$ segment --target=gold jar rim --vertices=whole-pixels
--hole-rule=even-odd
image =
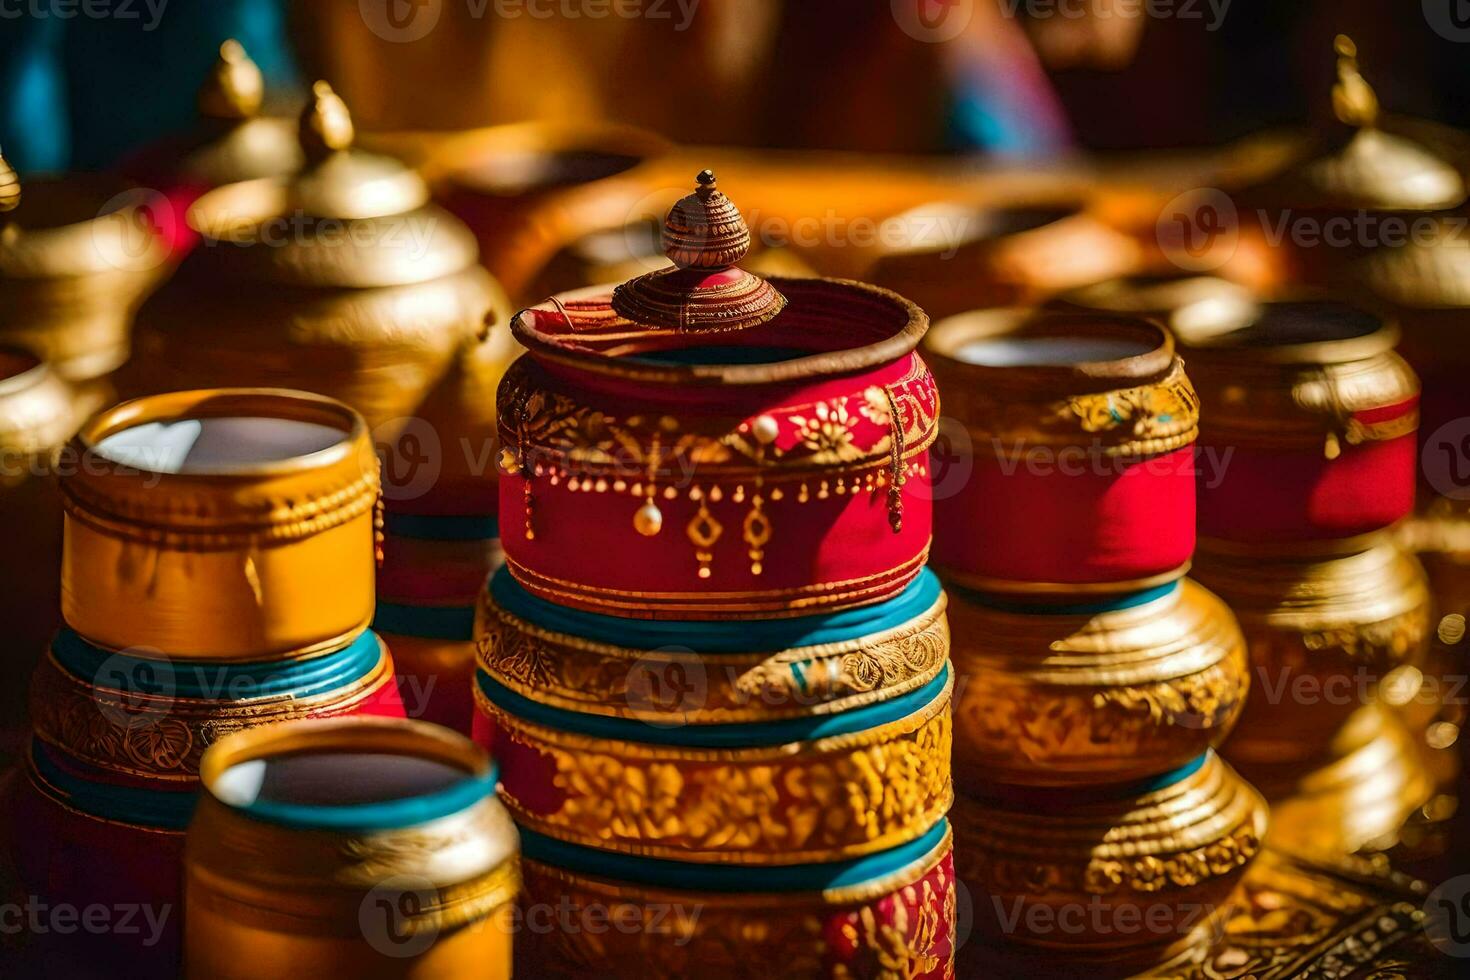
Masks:
[[[1375,311],[1311,291],[1299,291],[1264,300],[1257,306],[1257,316],[1240,324],[1237,329],[1216,333],[1192,343],[1182,336],[1180,347],[1197,371],[1217,364],[1234,370],[1237,366],[1268,365],[1279,367],[1324,368],[1364,361],[1391,352],[1400,338],[1398,324]],[[1310,317],[1316,325],[1308,328],[1302,322]]]
[[[378,464],[364,419],[347,405],[326,397],[286,389],[242,388],[172,392],[123,402],[94,416],[71,441],[63,465],[61,488],[68,517],[89,523],[110,534],[150,541],[161,536],[203,547],[229,547],[242,540],[299,540],[344,523],[374,507],[379,487]],[[167,472],[114,461],[97,448],[109,436],[144,424],[196,418],[223,418],[246,416],[310,422],[339,430],[342,438],[325,448],[284,459],[222,465],[199,471]]]
[[[1000,308],[957,315],[938,322],[924,340],[924,354],[944,392],[951,412],[976,436],[1014,438],[1028,443],[1057,445],[1094,444],[1108,454],[1140,456],[1177,450],[1195,441],[1199,424],[1199,402],[1167,328],[1146,318],[1111,313]],[[1098,342],[1137,352],[1118,356],[1038,358],[1018,363],[982,363],[964,354],[970,344],[1032,339]]]
[[[49,365],[27,349],[0,344],[0,453],[8,455],[32,455],[54,451],[63,445],[76,429],[75,395],[68,384],[52,371]],[[15,460],[0,460],[10,464]]]
[[[1144,317],[1165,324],[1182,345],[1240,327],[1256,315],[1259,301],[1249,288],[1235,282],[1210,275],[1167,274],[1120,277],[1074,289],[1052,300],[1046,308],[1060,312],[1091,312]]]

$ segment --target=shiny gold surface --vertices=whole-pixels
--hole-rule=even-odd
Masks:
[[[1040,312],[1015,307],[956,315],[936,323],[925,337],[923,350],[943,391],[945,410],[966,425],[978,450],[999,455],[1037,445],[1098,445],[1105,454],[1129,457],[1172,451],[1194,442],[1200,421],[1199,402],[1167,329],[1140,317],[1086,312]],[[961,352],[971,342],[1014,337],[1075,337],[1137,342],[1146,352],[1131,357],[1067,365],[992,366],[965,361]]]
[[[873,966],[878,977],[925,977],[951,960],[958,910],[953,878],[944,867],[953,843],[948,835],[933,851],[898,872],[875,881],[813,893],[675,891],[579,874],[532,860],[523,861],[527,907],[570,909],[573,915],[557,920],[568,924],[517,948],[529,976],[566,978],[592,976],[622,980],[706,975],[743,980],[765,980],[772,977],[867,976],[856,971]],[[600,935],[581,927],[582,917],[597,910],[627,908],[641,929],[611,929]],[[900,912],[884,918],[881,906],[900,906]]]
[[[1267,808],[1262,798],[1211,752],[1199,770],[1166,788],[1112,799],[1082,799],[1046,807],[1018,802],[994,804],[959,796],[951,818],[955,828],[957,876],[974,895],[977,931],[991,938],[1051,949],[1092,952],[1141,946],[1165,948],[1191,940],[1223,913],[1247,866],[1259,851],[1267,825]]]
[[[1222,556],[1202,549],[1196,556],[1194,575],[1229,604],[1244,631],[1251,656],[1252,695],[1223,754],[1245,767],[1254,781],[1257,766],[1313,767],[1334,759],[1333,744],[1338,732],[1358,708],[1377,697],[1380,682],[1399,664],[1422,665],[1427,646],[1430,618],[1428,586],[1421,565],[1385,536],[1378,536],[1373,546],[1356,554],[1291,560],[1247,555]]]
[[[954,771],[961,790],[996,782],[1025,785],[1077,786],[1132,780],[1178,768],[1223,740],[1242,710],[1251,681],[1244,640],[1228,607],[1212,594],[1187,578],[1177,590],[1137,607],[1092,615],[1029,615],[986,608],[959,594],[951,596],[952,657],[959,682],[954,711]]]
[[[341,403],[304,393],[254,389],[228,389],[173,393],[123,403],[90,419],[68,449],[76,465],[61,481],[67,520],[62,570],[62,610],[68,625],[93,643],[139,655],[194,655],[223,660],[254,660],[287,654],[305,654],[335,648],[367,626],[374,612],[373,559],[378,467],[363,419]],[[156,472],[110,462],[97,454],[96,445],[109,434],[147,422],[244,414],[310,421],[342,430],[342,441],[321,452],[224,475]]]
[[[503,785],[502,798],[521,826],[560,840],[620,853],[690,862],[763,866],[831,862],[874,853],[919,838],[943,818],[953,798],[949,767],[951,748],[951,680],[934,700],[907,717],[861,731],[775,746],[717,749],[594,738],[528,722],[497,708],[477,686],[476,703],[493,723],[497,745],[504,738],[538,754],[557,793],[552,807],[518,799]]]
[[[1142,316],[1161,322],[1179,337],[1195,341],[1237,328],[1253,319],[1258,303],[1251,290],[1236,282],[1204,275],[1179,274],[1171,276],[1139,276],[1114,279],[1081,287],[1058,296],[1048,305],[1057,310],[1078,310]]]
[[[400,829],[335,832],[301,830],[247,816],[214,796],[220,775],[240,762],[300,751],[394,752],[433,759],[481,776],[490,762],[467,738],[421,723],[357,718],[270,726],[237,733],[217,743],[204,757],[200,775],[206,789],[186,838],[186,970],[190,976],[264,977],[341,973],[365,977],[481,976],[498,980],[510,977],[511,906],[519,886],[515,827],[493,796],[456,813]]]
[[[136,357],[123,384],[129,392],[142,393],[208,385],[272,385],[316,391],[341,399],[363,413],[377,436],[392,438],[397,420],[411,416],[430,388],[449,369],[454,356],[480,333],[487,310],[506,318],[509,302],[475,261],[477,247],[470,232],[448,213],[430,203],[423,179],[399,162],[352,148],[351,118],[329,87],[319,86],[300,120],[301,143],[309,164],[293,178],[269,178],[228,185],[205,194],[189,209],[189,223],[205,237],[171,282],[140,311]]]
[[[146,210],[147,196],[122,182],[89,175],[27,181],[23,188],[2,159],[0,167],[9,176],[4,189],[7,207],[0,211],[0,342],[22,346],[38,354],[66,379],[85,380],[105,375],[128,358],[128,332],[134,310],[165,272],[166,246],[151,224]]]
[[[607,716],[637,718],[664,725],[718,724],[835,713],[888,699],[923,686],[935,678],[947,663],[950,635],[945,616],[946,601],[942,595],[931,608],[904,625],[846,641],[794,648],[776,653],[721,653],[717,658],[677,648],[650,651],[620,647],[546,630],[499,607],[485,590],[481,595],[476,626],[479,666],[499,683],[523,696],[554,707]],[[688,698],[670,698],[665,684],[698,693]]]

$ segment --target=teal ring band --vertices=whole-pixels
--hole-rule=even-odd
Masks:
[[[38,739],[33,739],[30,753],[32,765],[40,779],[58,792],[66,805],[85,814],[105,820],[170,831],[182,831],[187,828],[198,801],[198,787],[185,791],[161,789],[148,789],[90,780],[67,771],[55,762],[46,747]]]
[[[632,719],[588,714],[551,707],[529,699],[501,685],[483,671],[476,671],[480,690],[491,703],[519,719],[574,734],[619,741],[690,748],[759,748],[820,739],[865,731],[909,717],[934,702],[946,688],[951,671],[947,662],[938,675],[924,686],[891,699],[842,712],[760,722],[669,727]]]
[[[1124,595],[1084,603],[1058,604],[1039,602],[1020,602],[958,586],[951,585],[948,590],[958,597],[987,608],[1008,613],[1032,614],[1040,616],[1053,615],[1059,616],[1094,615],[1134,608],[1167,596],[1180,587],[1180,579]]]
[[[718,893],[819,892],[861,885],[900,872],[932,854],[942,844],[948,832],[948,821],[942,820],[918,839],[882,852],[839,862],[765,867],[745,867],[737,865],[698,864],[603,851],[558,840],[520,827],[522,854],[530,859],[581,875],[633,882],[645,887]]]
[[[794,648],[846,641],[902,626],[933,607],[944,592],[937,577],[926,567],[897,596],[864,608],[785,619],[736,621],[676,621],[632,619],[608,616],[567,608],[530,594],[503,565],[490,577],[490,594],[500,608],[542,629],[626,648],[653,650],[677,645],[704,654],[780,652]]]
[[[364,678],[377,668],[385,655],[378,637],[370,629],[339,650],[302,660],[217,663],[205,660],[155,659],[134,656],[93,646],[72,630],[63,627],[53,641],[51,651],[57,663],[70,675],[83,683],[131,694],[219,701],[236,701],[279,696],[306,698],[339,690]]]
[[[499,771],[492,765],[486,773],[466,774],[465,778],[441,790],[423,795],[369,803],[318,806],[259,800],[239,805],[220,800],[221,804],[249,818],[295,829],[355,833],[397,830],[453,815],[479,803],[494,794]]]
[[[378,600],[372,627],[378,632],[403,636],[449,641],[470,642],[474,639],[475,606],[416,606]]]

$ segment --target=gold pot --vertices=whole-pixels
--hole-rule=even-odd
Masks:
[[[516,829],[494,797],[495,772],[490,760],[467,739],[433,726],[413,722],[356,719],[289,723],[241,732],[214,744],[202,762],[204,792],[187,835],[185,850],[185,958],[187,975],[250,978],[339,971],[366,977],[477,976],[500,980],[511,976],[511,913],[519,882]]]
[[[1327,763],[1337,755],[1334,745],[1342,727],[1359,708],[1376,700],[1381,681],[1399,665],[1422,666],[1430,629],[1430,602],[1426,578],[1417,561],[1385,536],[1376,536],[1365,549],[1353,554],[1283,558],[1242,551],[1230,555],[1203,550],[1196,556],[1195,575],[1232,607],[1244,631],[1251,655],[1253,693],[1224,752],[1254,780],[1279,786],[1272,774],[1283,770],[1299,772]]]
[[[487,310],[507,303],[477,263],[473,235],[450,215],[431,204],[424,180],[396,161],[352,149],[354,130],[346,108],[325,83],[319,83],[300,121],[301,144],[308,165],[293,178],[248,181],[221,187],[200,197],[189,210],[189,222],[203,238],[168,285],[139,312],[138,356],[126,382],[131,391],[164,391],[204,385],[255,385],[299,388],[337,397],[363,413],[375,434],[391,439],[398,420],[411,415],[459,351],[480,332]]]
[[[1168,950],[1183,945],[1224,918],[1233,890],[1259,849],[1268,822],[1263,799],[1211,751],[1184,769],[1143,784],[1103,787],[1088,791],[1066,788],[986,800],[958,797],[951,819],[955,829],[957,878],[969,888],[975,903],[975,924],[983,935],[1016,943],[1074,952],[1150,948]]]
[[[1172,275],[1132,276],[1108,280],[1071,290],[1055,298],[1048,306],[1060,311],[1139,316],[1160,322],[1178,337],[1197,343],[1217,334],[1237,328],[1255,318],[1259,304],[1251,290],[1241,284],[1212,276],[1177,273]]]
[[[1143,594],[1145,600],[1098,612],[1054,612],[988,607],[962,591],[951,594],[950,612],[956,673],[954,770],[961,792],[995,782],[1020,785],[1082,786],[1139,779],[1180,767],[1222,741],[1241,712],[1250,683],[1245,643],[1229,609],[1211,593],[1188,579]]]
[[[0,752],[8,752],[25,721],[26,682],[60,621],[59,564],[61,549],[61,504],[52,473],[58,452],[80,423],[74,390],[33,354],[19,348],[0,347],[0,533],[7,545],[6,557],[0,561],[0,622],[4,622],[7,636],[4,666],[11,680],[0,697],[0,734],[6,741]]]
[[[1078,286],[1128,274],[1140,263],[1140,248],[1131,238],[1111,228],[1079,204],[1044,204],[985,209],[949,203],[923,205],[885,221],[880,253],[863,278],[912,299],[934,320],[975,309],[1033,304]]]
[[[128,359],[133,312],[166,271],[168,250],[147,212],[148,195],[126,183],[98,176],[83,175],[28,181],[23,188],[11,167],[0,157],[0,342],[32,350],[65,379],[81,382],[103,377]]]
[[[373,553],[379,483],[378,466],[363,419],[342,403],[303,393],[252,388],[164,394],[122,403],[90,419],[68,448],[60,481],[66,514],[62,572],[62,612],[69,626],[95,645],[145,656],[198,656],[220,660],[256,660],[337,649],[365,629],[373,615]],[[191,463],[191,454],[204,450],[205,459]]]

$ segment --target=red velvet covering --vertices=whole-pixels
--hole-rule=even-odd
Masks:
[[[1316,540],[1350,537],[1385,528],[1412,512],[1415,492],[1417,436],[1412,432],[1389,439],[1342,445],[1340,455],[1330,460],[1322,448],[1287,451],[1236,447],[1227,459],[1228,446],[1210,447],[1223,464],[1222,477],[1214,487],[1201,484],[1199,492],[1199,533],[1206,538],[1251,543]],[[1383,423],[1415,410],[1417,399],[1359,414],[1354,417],[1363,424]]]
[[[1069,457],[1066,450],[1049,451],[1042,465],[1029,465],[1026,459],[999,460],[992,456],[945,456],[936,450],[934,466],[936,536],[933,547],[934,564],[960,581],[981,580],[976,586],[1004,592],[1010,583],[1102,584],[1135,582],[1171,573],[1189,560],[1195,545],[1195,471],[1191,446],[1124,465],[1103,455],[1092,456],[1080,451]],[[955,493],[944,489],[959,484]]]
[[[501,388],[502,442],[516,445],[515,421],[505,416],[520,383],[535,390],[544,385],[582,405],[618,418],[634,410],[641,416],[674,418],[678,433],[749,434],[759,417],[770,416],[779,428],[770,450],[797,459],[804,450],[801,419],[813,420],[818,406],[842,406],[854,458],[870,459],[861,465],[839,462],[817,463],[804,471],[765,466],[765,511],[772,529],[757,576],[741,532],[756,485],[749,476],[723,475],[691,454],[669,460],[656,483],[663,526],[658,536],[644,537],[633,526],[640,499],[626,492],[590,492],[561,477],[555,486],[545,475],[532,478],[535,539],[526,539],[525,472],[501,473],[501,540],[513,573],[530,590],[559,603],[621,615],[652,616],[683,606],[682,616],[741,616],[751,612],[840,607],[879,601],[900,591],[922,567],[932,529],[927,456],[919,451],[932,436],[938,401],[931,375],[915,353],[897,361],[844,376],[770,385],[660,387],[549,365],[544,370],[519,363]],[[891,460],[870,450],[889,437],[890,425],[863,412],[885,407],[881,392],[891,391],[910,434],[900,531],[890,527],[887,483],[853,493],[846,488],[857,476],[890,478]],[[696,550],[686,531],[700,509],[688,490],[719,486],[722,499],[707,498],[709,510],[723,528],[705,578],[700,578]],[[632,484],[645,478],[635,461],[587,469],[585,474]]]

